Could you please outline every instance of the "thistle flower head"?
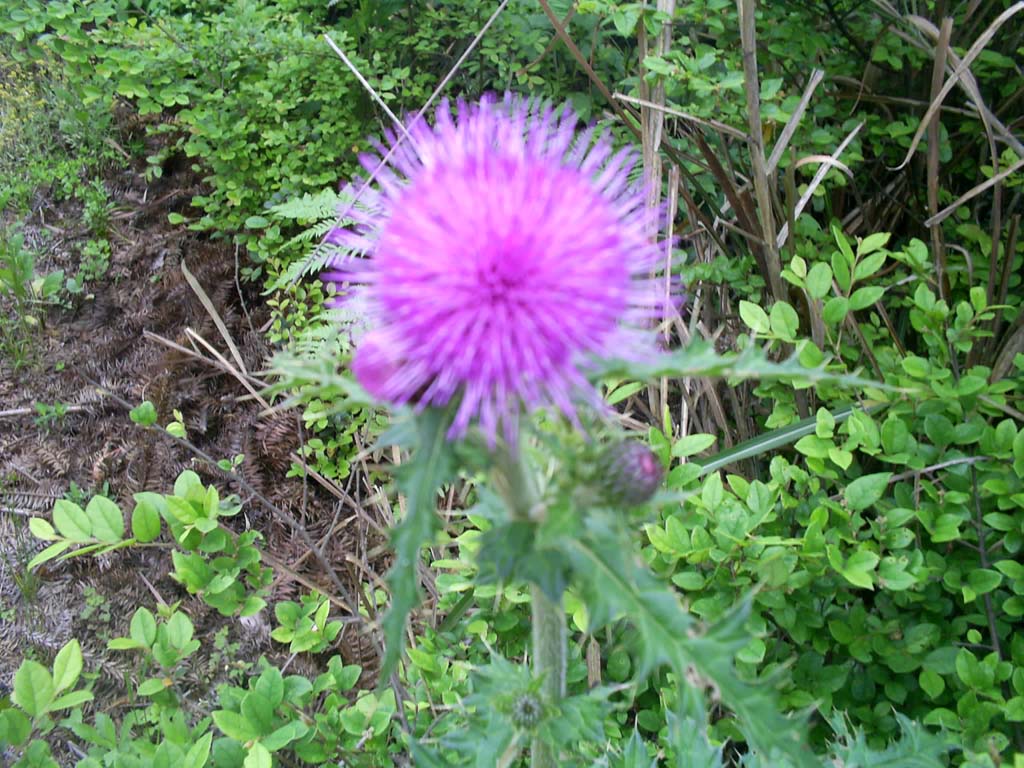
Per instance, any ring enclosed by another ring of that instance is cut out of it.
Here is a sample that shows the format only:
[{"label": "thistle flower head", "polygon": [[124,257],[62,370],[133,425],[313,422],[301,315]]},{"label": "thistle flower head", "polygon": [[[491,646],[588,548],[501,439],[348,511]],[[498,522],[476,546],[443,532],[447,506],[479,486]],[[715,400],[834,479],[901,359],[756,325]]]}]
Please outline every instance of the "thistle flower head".
[{"label": "thistle flower head", "polygon": [[472,104],[458,103],[455,117],[447,103],[439,107],[433,128],[421,120],[409,126],[404,137],[389,135],[392,146],[362,160],[377,182],[348,214],[355,226],[332,231],[330,239],[350,253],[323,275],[325,281],[353,286],[367,306],[369,333],[357,347],[352,368],[367,391],[384,401],[428,407],[458,402],[449,437],[457,437],[475,422],[493,443],[498,435],[514,436],[521,412],[551,405],[573,420],[578,401],[600,402],[585,373],[596,358],[640,356],[656,348],[649,328],[658,303],[659,284],[650,278],[663,253],[656,242],[659,214],[647,206],[643,189],[627,181],[635,153],[612,150],[610,139],[592,129],[578,133],[578,120],[572,111],[510,96]]}]

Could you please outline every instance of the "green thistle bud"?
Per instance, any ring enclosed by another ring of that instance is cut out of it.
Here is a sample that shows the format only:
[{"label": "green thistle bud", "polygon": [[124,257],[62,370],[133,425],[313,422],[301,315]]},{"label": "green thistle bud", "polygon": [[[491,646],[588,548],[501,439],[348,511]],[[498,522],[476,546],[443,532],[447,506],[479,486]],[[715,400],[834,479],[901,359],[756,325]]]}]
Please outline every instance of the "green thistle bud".
[{"label": "green thistle bud", "polygon": [[523,730],[531,730],[537,726],[543,718],[543,704],[536,694],[524,693],[516,698],[511,707],[510,717],[515,726]]},{"label": "green thistle bud", "polygon": [[598,481],[611,503],[629,506],[636,506],[650,500],[660,487],[664,474],[660,459],[644,444],[634,440],[624,440],[607,447],[597,461]]}]

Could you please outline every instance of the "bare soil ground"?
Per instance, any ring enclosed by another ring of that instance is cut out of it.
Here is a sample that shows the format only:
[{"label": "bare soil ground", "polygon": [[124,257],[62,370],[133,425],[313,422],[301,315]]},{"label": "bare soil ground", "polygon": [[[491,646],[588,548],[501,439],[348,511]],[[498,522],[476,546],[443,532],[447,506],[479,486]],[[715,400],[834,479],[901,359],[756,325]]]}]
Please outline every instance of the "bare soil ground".
[{"label": "bare soil ground", "polygon": [[[106,651],[107,639],[126,634],[134,608],[181,601],[204,644],[191,673],[196,698],[203,700],[230,670],[212,642],[218,630],[234,648],[233,658],[251,661],[266,653],[282,664],[288,651],[270,640],[271,609],[247,619],[224,618],[187,594],[170,576],[170,555],[164,547],[126,550],[98,559],[76,558],[27,576],[23,566],[43,546],[28,533],[29,516],[49,517],[53,504],[75,484],[88,496],[104,492],[130,514],[133,493],[144,490],[169,492],[178,473],[189,467],[222,491],[239,493],[245,505],[234,526],[260,530],[276,577],[270,599],[292,598],[314,586],[336,595],[337,590],[288,517],[298,521],[352,596],[382,571],[379,525],[367,515],[359,498],[372,492],[353,479],[346,490],[286,476],[301,435],[296,412],[260,416],[263,409],[234,376],[165,342],[212,357],[187,331],[191,330],[232,359],[210,313],[183,275],[182,264],[194,275],[233,339],[248,372],[264,370],[270,351],[259,329],[268,319],[256,287],[239,284],[236,248],[224,242],[214,242],[167,223],[167,213],[187,207],[197,181],[186,174],[173,174],[148,185],[136,168],[113,173],[105,182],[115,207],[111,219],[111,264],[106,276],[88,289],[96,295],[69,308],[52,307],[39,328],[27,338],[29,363],[15,370],[10,360],[0,360],[0,680],[7,683],[25,656],[46,660],[72,636],[82,641],[87,670],[100,671],[98,703],[108,710],[135,670],[131,655]],[[27,242],[37,249],[37,273],[60,269],[75,275],[85,234],[72,204],[57,206],[40,199],[26,227]],[[156,405],[160,424],[169,423],[176,408],[183,413],[189,441],[215,460],[245,454],[239,478],[228,478],[189,448],[157,430],[138,427],[129,419],[128,408],[148,399]],[[361,663],[370,679],[377,655],[357,618],[340,634],[336,649],[350,663]],[[70,405],[67,415],[49,425],[36,422],[35,403]],[[291,661],[290,671],[314,673],[323,659],[301,657]]]}]

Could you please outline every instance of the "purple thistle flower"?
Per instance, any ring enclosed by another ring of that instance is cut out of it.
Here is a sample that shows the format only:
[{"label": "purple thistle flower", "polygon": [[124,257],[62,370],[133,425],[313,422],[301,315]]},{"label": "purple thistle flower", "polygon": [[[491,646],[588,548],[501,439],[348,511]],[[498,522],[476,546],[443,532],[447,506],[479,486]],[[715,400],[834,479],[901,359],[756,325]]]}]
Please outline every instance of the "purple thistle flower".
[{"label": "purple thistle flower", "polygon": [[610,139],[591,128],[577,136],[578,120],[572,111],[509,95],[504,100],[458,105],[456,118],[443,103],[433,129],[422,120],[410,126],[404,142],[390,134],[391,157],[378,169],[388,150],[362,158],[366,169],[377,172],[377,182],[346,215],[356,223],[352,229],[335,229],[328,238],[342,248],[370,258],[340,258],[322,278],[328,282],[353,285],[367,306],[369,332],[357,345],[352,371],[365,389],[382,401],[428,407],[460,401],[448,436],[455,438],[476,422],[493,445],[500,429],[508,439],[515,435],[521,411],[552,405],[575,422],[575,401],[601,402],[585,375],[588,363],[605,356],[643,357],[656,352],[651,326],[665,282],[650,279],[663,257],[656,240],[660,213],[647,208],[642,188],[626,179],[636,156],[629,150],[613,152]]}]

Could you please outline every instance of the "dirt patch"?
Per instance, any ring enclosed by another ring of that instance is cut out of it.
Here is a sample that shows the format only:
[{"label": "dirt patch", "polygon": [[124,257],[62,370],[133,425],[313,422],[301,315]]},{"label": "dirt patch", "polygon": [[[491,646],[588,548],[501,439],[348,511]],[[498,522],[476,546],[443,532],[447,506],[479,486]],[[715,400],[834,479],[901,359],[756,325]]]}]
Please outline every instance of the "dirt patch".
[{"label": "dirt patch", "polygon": [[[350,596],[387,567],[368,553],[382,543],[377,522],[362,508],[360,482],[331,491],[314,482],[285,476],[301,437],[295,412],[261,416],[262,409],[236,378],[202,360],[154,339],[154,334],[187,350],[200,349],[189,329],[233,360],[212,315],[182,273],[183,262],[199,283],[236,346],[246,371],[262,371],[271,352],[260,330],[268,318],[256,288],[239,284],[236,248],[211,241],[167,224],[167,213],[186,207],[195,180],[172,175],[148,186],[137,170],[126,170],[105,182],[114,207],[110,225],[111,261],[105,277],[88,287],[94,295],[70,308],[53,308],[29,339],[31,363],[15,370],[9,360],[0,361],[0,640],[0,681],[7,682],[25,655],[46,659],[73,636],[82,641],[87,669],[103,671],[96,700],[107,702],[135,671],[130,655],[106,652],[107,639],[125,634],[134,608],[181,601],[204,644],[193,666],[196,697],[205,698],[226,668],[214,650],[213,636],[238,647],[235,657],[254,660],[264,653],[283,664],[288,650],[270,640],[271,611],[243,620],[224,618],[187,594],[170,576],[170,557],[166,549],[125,550],[99,559],[75,558],[27,578],[23,566],[41,546],[26,530],[29,516],[48,517],[55,501],[76,487],[84,498],[103,492],[130,512],[133,493],[144,490],[168,492],[180,471],[193,468],[204,481],[243,498],[243,513],[233,519],[237,528],[260,530],[276,570],[271,600],[295,597],[313,585],[333,595],[338,591],[310,550],[301,531],[318,544]],[[38,250],[37,271],[76,273],[85,234],[72,204],[55,207],[41,202],[25,228],[27,243]],[[148,399],[156,405],[161,425],[169,422],[175,409],[183,413],[188,440],[215,460],[244,454],[239,480],[230,480],[190,449],[155,430],[145,430],[131,423],[127,407]],[[361,663],[370,679],[378,656],[359,617],[351,617],[335,648],[350,663]],[[40,419],[35,404],[67,406],[63,418]],[[314,672],[322,659],[298,657],[289,670]]]}]

